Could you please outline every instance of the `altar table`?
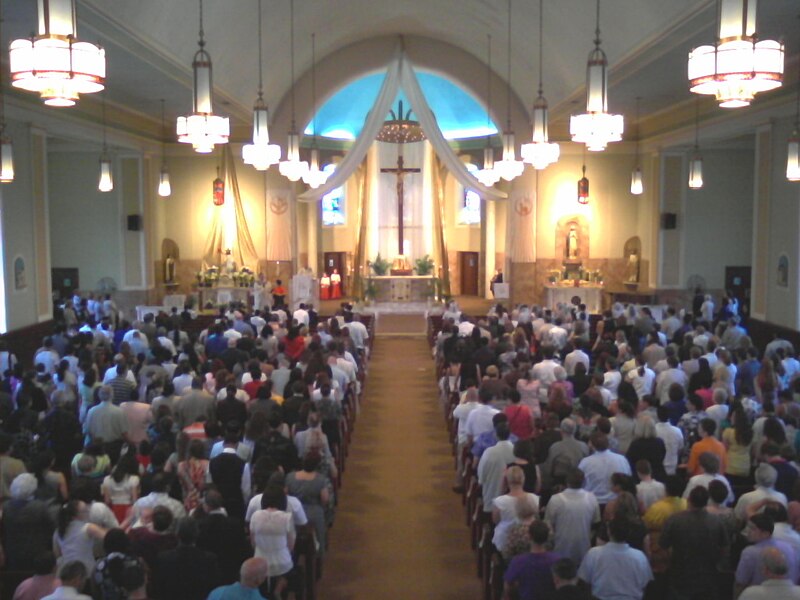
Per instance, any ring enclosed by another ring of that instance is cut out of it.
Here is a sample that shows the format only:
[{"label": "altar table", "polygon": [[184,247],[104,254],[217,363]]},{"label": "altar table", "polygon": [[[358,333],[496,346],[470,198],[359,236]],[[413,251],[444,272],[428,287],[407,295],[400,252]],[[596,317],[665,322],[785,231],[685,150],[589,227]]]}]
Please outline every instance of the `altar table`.
[{"label": "altar table", "polygon": [[377,291],[375,299],[378,302],[424,302],[429,298],[433,297],[435,292],[435,282],[433,276],[415,276],[375,276],[370,278]]}]

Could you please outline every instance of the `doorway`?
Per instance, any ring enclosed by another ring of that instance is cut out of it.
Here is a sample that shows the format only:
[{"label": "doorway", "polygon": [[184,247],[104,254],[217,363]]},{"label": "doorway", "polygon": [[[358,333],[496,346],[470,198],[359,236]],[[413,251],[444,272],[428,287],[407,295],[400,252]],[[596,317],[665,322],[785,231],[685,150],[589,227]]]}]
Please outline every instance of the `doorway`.
[{"label": "doorway", "polygon": [[746,319],[750,314],[751,292],[751,267],[746,266],[744,267],[725,267],[725,288],[729,292],[739,301],[739,314]]},{"label": "doorway", "polygon": [[336,270],[341,276],[341,289],[346,290],[347,286],[345,266],[346,266],[346,252],[324,252],[324,261],[323,272],[327,273],[329,276]]},{"label": "doorway", "polygon": [[461,293],[463,295],[477,296],[479,287],[479,252],[459,252],[460,281]]}]

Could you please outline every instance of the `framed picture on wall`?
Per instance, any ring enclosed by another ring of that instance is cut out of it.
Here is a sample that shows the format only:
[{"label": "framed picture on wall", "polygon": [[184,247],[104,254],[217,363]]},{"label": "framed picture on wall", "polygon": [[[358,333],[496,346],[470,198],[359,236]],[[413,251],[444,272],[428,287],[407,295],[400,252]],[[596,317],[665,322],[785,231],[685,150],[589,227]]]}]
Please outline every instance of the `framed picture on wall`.
[{"label": "framed picture on wall", "polygon": [[21,255],[17,255],[14,259],[13,263],[14,277],[14,291],[20,291],[27,289],[27,283],[25,259]]},{"label": "framed picture on wall", "polygon": [[781,254],[778,260],[776,282],[779,287],[788,287],[789,265],[789,260],[787,254]]}]

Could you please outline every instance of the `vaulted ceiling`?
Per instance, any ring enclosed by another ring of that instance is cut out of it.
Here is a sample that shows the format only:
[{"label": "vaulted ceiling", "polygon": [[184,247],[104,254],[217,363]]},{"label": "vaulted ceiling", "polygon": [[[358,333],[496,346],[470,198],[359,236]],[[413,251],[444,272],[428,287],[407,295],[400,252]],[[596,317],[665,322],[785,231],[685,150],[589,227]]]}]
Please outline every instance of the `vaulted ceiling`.
[{"label": "vaulted ceiling", "polygon": [[[78,0],[78,38],[99,42],[107,49],[108,99],[114,104],[158,120],[160,99],[165,98],[169,118],[188,112],[191,105],[191,60],[197,48],[199,10],[197,0]],[[601,5],[602,47],[607,53],[611,69],[610,103],[612,111],[632,114],[636,97],[640,96],[642,115],[657,113],[689,99],[686,82],[686,58],[690,48],[714,40],[716,0],[604,0]],[[461,49],[485,63],[487,32],[494,37],[493,69],[505,80],[507,65],[507,0],[295,0],[295,69],[298,76],[311,68],[310,35],[316,32],[318,60],[349,45],[378,36],[404,34],[437,39]],[[257,0],[204,0],[206,47],[213,59],[217,112],[230,115],[239,125],[248,122],[257,84]],[[586,61],[595,32],[595,2],[591,0],[544,0],[544,86],[553,116],[563,119],[582,102]],[[538,1],[512,0],[511,82],[516,95],[529,108],[535,98],[538,75]],[[289,64],[289,0],[263,0],[265,98],[270,106],[277,106],[291,88]],[[788,81],[794,82],[800,44],[800,6],[796,0],[761,0],[758,17],[760,36],[786,40]],[[4,4],[4,41],[29,35],[36,26],[36,2],[17,0]],[[792,89],[780,91],[788,98]]]}]

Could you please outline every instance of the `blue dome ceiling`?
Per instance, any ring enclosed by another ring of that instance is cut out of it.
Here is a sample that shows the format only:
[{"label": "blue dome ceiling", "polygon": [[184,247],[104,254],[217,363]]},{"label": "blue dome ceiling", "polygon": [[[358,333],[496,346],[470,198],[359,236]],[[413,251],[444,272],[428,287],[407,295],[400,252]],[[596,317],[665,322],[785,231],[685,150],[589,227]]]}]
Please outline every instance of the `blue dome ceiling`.
[{"label": "blue dome ceiling", "polygon": [[[418,80],[428,102],[446,139],[451,140],[472,138],[495,134],[499,131],[492,122],[487,123],[487,112],[475,98],[452,82],[436,74],[417,72]],[[335,139],[354,140],[360,133],[368,112],[373,106],[386,74],[377,73],[360,78],[337,91],[319,110],[316,117],[316,129],[319,136]],[[411,106],[402,89],[391,106],[396,107],[398,100],[402,100],[405,107]],[[312,123],[310,121],[304,131],[305,135],[313,135]]]}]

